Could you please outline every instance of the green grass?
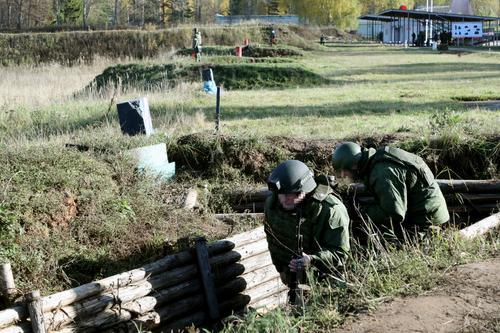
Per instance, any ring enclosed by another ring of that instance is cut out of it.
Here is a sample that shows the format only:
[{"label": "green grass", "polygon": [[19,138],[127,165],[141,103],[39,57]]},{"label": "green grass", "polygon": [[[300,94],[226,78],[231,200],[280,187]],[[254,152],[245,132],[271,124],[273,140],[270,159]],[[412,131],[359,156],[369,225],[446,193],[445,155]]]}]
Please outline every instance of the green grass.
[{"label": "green grass", "polygon": [[[202,93],[202,82],[180,82],[173,88],[135,85],[125,90],[120,85],[101,94],[91,91],[86,95],[77,94],[112,61],[69,69],[56,65],[38,67],[22,66],[0,68],[0,76],[8,80],[0,82],[0,155],[3,161],[0,167],[0,258],[12,261],[18,285],[22,291],[38,288],[47,293],[131,268],[162,254],[166,237],[172,242],[181,237],[205,234],[211,239],[226,236],[231,227],[213,220],[206,212],[228,206],[223,191],[244,186],[261,187],[268,172],[279,160],[291,157],[304,159],[319,172],[330,172],[328,161],[331,148],[338,140],[353,139],[374,144],[389,142],[419,153],[431,161],[436,161],[436,172],[452,169],[452,176],[498,176],[500,121],[499,112],[481,108],[469,109],[456,99],[461,96],[480,99],[497,95],[500,84],[500,55],[495,53],[440,54],[425,50],[349,44],[329,47],[313,47],[308,43],[310,51],[288,63],[276,64],[281,68],[301,68],[330,82],[305,88],[299,82],[285,89],[257,87],[252,90],[225,90],[221,97],[221,136],[214,136],[215,97]],[[123,156],[126,149],[161,142],[168,143],[170,155],[180,164],[177,180],[159,186],[155,179],[134,172],[133,163]],[[115,103],[139,96],[148,96],[156,133],[149,138],[121,136],[117,119]],[[181,208],[183,195],[190,186],[208,189],[207,204],[200,213],[185,213]],[[138,63],[142,66],[162,66],[167,63],[193,64],[188,57],[163,56]],[[373,290],[391,294],[398,289],[396,281],[387,285],[374,285]],[[88,152],[79,152],[63,147],[67,143],[85,144],[93,148]],[[241,69],[269,68],[269,64],[232,63]],[[76,215],[69,218],[67,198],[68,194],[77,204]],[[227,65],[225,57],[207,57],[205,63]],[[421,278],[431,277],[444,266],[432,266]],[[428,257],[416,256],[414,267],[421,267]],[[186,135],[201,132],[200,140],[186,140]],[[308,41],[297,34],[294,46]]]},{"label": "green grass", "polygon": [[[422,242],[412,241],[398,248],[380,241],[378,237],[373,237],[364,245],[354,244],[351,258],[344,270],[335,274],[335,279],[329,278],[319,281],[309,274],[311,289],[308,293],[304,312],[297,314],[296,309],[282,308],[271,311],[263,315],[256,312],[251,312],[243,317],[234,316],[228,319],[223,332],[332,332],[341,325],[347,317],[373,310],[381,302],[399,296],[415,296],[431,289],[442,281],[443,273],[454,266],[484,259],[498,254],[500,244],[498,236],[489,237],[472,241],[465,241],[449,230],[448,232],[434,235]],[[494,328],[497,324],[496,319],[490,323]]]}]

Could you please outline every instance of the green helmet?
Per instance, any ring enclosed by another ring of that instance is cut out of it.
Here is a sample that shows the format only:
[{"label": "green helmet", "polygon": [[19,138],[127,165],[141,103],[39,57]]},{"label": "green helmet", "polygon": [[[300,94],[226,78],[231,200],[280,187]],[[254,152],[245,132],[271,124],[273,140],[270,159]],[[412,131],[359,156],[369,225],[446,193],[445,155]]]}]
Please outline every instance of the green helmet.
[{"label": "green helmet", "polygon": [[303,192],[307,193],[311,192],[316,188],[316,184],[313,173],[303,162],[296,160],[288,160],[278,165],[272,172],[267,181],[269,189],[272,191],[276,191],[279,193],[288,193]]},{"label": "green helmet", "polygon": [[358,144],[351,142],[344,142],[336,146],[332,154],[332,160],[333,166],[335,170],[352,170],[356,169],[358,163],[361,157],[361,148]]}]

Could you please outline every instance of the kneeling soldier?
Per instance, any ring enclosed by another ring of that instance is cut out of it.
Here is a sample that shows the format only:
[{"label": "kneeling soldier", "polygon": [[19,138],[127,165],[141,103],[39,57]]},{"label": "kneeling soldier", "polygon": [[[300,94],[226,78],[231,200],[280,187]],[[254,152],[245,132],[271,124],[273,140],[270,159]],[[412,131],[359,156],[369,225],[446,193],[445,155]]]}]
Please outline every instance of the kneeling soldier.
[{"label": "kneeling soldier", "polygon": [[314,178],[313,172],[302,162],[295,160],[289,160],[282,163],[275,168],[268,179],[268,185],[272,193],[265,201],[265,231],[273,263],[280,274],[283,282],[290,287],[290,302],[297,305],[297,294],[298,284],[304,282],[302,272],[312,265],[325,273],[330,273],[343,264],[346,256],[350,249],[349,240],[349,218],[346,208],[338,197],[334,195],[326,176],[321,176]]}]

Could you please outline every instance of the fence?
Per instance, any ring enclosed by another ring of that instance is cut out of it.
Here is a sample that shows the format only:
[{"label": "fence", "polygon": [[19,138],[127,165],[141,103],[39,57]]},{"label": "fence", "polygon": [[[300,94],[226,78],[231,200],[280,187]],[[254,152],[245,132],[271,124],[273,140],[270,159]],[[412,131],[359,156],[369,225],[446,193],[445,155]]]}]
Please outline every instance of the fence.
[{"label": "fence", "polygon": [[[39,298],[40,321],[31,321],[28,309],[36,302],[32,301],[0,311],[0,333],[27,332],[98,332],[137,331],[138,327],[148,330],[160,327],[168,331],[192,325],[204,325],[245,308],[252,307],[257,309],[274,307],[286,302],[286,286],[282,284],[278,273],[272,264],[263,227],[227,239],[215,242],[206,247],[202,241],[193,249],[167,256],[160,260],[142,267],[68,290]],[[203,262],[211,264],[208,273],[203,267]],[[202,258],[205,248],[208,261]]]}]

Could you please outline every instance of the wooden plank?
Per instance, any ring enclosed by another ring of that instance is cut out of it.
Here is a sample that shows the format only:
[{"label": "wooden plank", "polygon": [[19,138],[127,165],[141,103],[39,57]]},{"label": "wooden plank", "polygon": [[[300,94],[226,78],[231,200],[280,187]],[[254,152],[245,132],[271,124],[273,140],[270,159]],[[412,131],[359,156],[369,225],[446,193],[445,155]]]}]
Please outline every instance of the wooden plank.
[{"label": "wooden plank", "polygon": [[479,221],[474,224],[463,229],[459,232],[461,236],[468,239],[472,239],[476,237],[484,234],[499,226],[500,226],[500,213],[497,213]]},{"label": "wooden plank", "polygon": [[260,312],[265,312],[268,310],[274,309],[274,308],[287,305],[288,303],[288,290],[284,290],[255,302],[250,302],[249,307],[256,309]]},{"label": "wooden plank", "polygon": [[242,275],[242,278],[244,278],[247,284],[247,289],[251,289],[267,281],[277,279],[281,281],[280,276],[273,264],[269,264],[269,265],[254,271]]},{"label": "wooden plank", "polygon": [[243,233],[238,234],[226,239],[226,240],[235,244],[237,248],[241,247],[247,244],[252,243],[265,238],[266,237],[263,226],[251,230]]},{"label": "wooden plank", "polygon": [[256,286],[250,289],[245,290],[243,294],[250,296],[251,300],[250,299],[250,304],[254,303],[267,297],[288,289],[288,287],[282,283],[280,277],[275,277]]}]

